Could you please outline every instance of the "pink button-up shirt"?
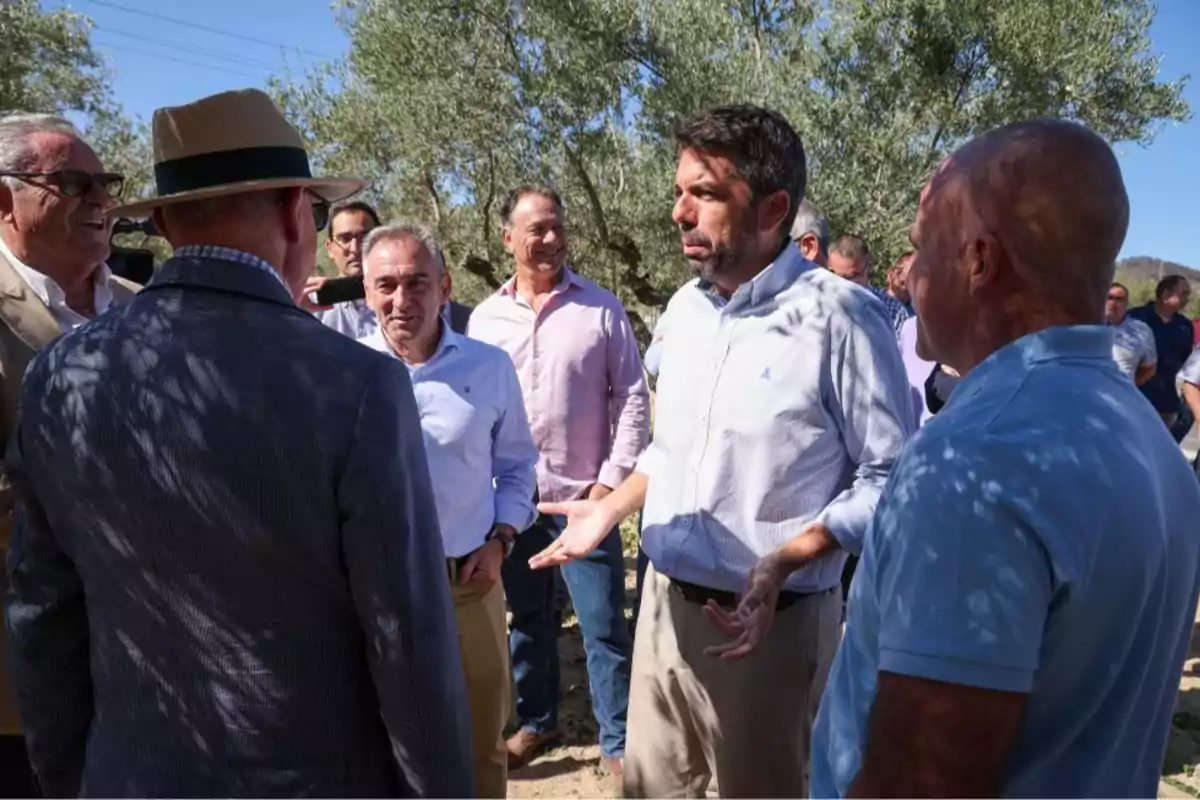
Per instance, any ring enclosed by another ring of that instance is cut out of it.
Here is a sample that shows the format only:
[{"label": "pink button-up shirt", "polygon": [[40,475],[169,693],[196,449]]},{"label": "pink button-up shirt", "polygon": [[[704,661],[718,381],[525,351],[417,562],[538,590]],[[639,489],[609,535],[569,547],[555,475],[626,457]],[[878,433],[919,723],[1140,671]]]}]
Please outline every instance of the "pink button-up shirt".
[{"label": "pink button-up shirt", "polygon": [[538,487],[541,501],[554,502],[580,498],[589,485],[597,482],[615,488],[632,472],[649,436],[649,400],[637,344],[625,310],[613,294],[564,267],[562,278],[537,314],[516,289],[514,277],[475,309],[469,320],[468,335],[506,350],[516,366],[534,441],[539,450]]}]

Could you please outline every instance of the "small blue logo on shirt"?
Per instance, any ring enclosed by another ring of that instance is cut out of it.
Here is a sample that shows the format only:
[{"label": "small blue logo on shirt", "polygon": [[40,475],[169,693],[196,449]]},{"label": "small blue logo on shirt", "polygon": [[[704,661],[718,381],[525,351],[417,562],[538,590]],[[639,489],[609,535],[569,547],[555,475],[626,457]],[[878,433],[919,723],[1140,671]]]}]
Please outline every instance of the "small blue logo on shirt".
[{"label": "small blue logo on shirt", "polygon": [[769,366],[764,368],[764,369],[760,376],[760,379],[765,380],[771,380],[771,371]]}]

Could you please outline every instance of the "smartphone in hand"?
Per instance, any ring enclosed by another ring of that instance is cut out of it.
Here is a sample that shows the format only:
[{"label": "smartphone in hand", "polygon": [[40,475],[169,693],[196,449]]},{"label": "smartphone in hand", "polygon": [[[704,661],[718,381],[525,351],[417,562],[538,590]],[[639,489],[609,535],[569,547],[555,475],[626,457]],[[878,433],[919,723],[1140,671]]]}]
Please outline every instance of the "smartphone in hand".
[{"label": "smartphone in hand", "polygon": [[365,298],[365,286],[362,275],[329,279],[317,290],[309,294],[309,298],[316,306],[331,306],[337,304]]}]

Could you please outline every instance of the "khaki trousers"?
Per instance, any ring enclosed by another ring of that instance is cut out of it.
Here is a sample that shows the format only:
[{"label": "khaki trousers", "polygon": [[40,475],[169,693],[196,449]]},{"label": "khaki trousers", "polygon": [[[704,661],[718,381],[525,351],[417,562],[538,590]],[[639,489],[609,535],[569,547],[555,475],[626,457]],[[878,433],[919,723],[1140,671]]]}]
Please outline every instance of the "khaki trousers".
[{"label": "khaki trousers", "polygon": [[810,736],[819,702],[840,637],[841,596],[839,587],[801,599],[775,616],[773,625],[755,653],[741,660],[726,661],[703,654],[704,648],[727,641],[705,616],[700,605],[688,601],[651,565],[646,572],[633,657],[624,781],[624,797],[703,797],[714,776],[721,797],[807,797]]},{"label": "khaki trousers", "polygon": [[499,581],[489,587],[479,584],[458,585],[457,571],[451,566],[452,594],[458,627],[460,650],[465,675],[472,726],[476,796],[483,798],[506,798],[507,766],[507,752],[502,732],[511,711],[511,671],[503,588]]}]

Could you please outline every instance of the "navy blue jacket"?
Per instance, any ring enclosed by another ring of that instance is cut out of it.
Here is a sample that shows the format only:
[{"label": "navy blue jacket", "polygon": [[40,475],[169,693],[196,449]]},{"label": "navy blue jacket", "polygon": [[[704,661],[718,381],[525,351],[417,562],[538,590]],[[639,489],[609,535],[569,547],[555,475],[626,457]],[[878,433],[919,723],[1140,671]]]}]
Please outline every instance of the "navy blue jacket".
[{"label": "navy blue jacket", "polygon": [[29,370],[9,458],[16,502],[7,617],[14,682],[32,761],[46,794],[118,796],[469,796],[473,794],[468,707],[446,569],[412,386],[401,364],[340,335],[295,306],[280,280],[252,266],[214,259],[172,259],[133,301],[94,320],[43,351]]}]

